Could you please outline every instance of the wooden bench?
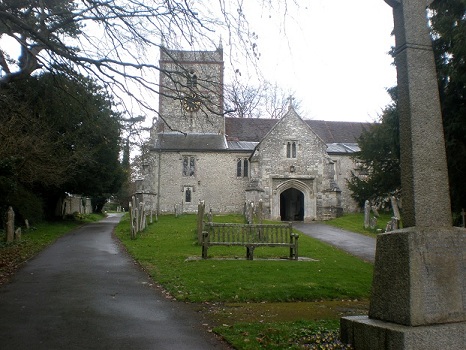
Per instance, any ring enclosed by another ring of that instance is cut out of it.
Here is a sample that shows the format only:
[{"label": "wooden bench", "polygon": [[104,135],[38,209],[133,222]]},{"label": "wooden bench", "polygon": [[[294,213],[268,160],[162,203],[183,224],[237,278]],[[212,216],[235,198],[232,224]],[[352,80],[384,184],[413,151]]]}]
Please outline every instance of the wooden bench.
[{"label": "wooden bench", "polygon": [[223,223],[215,223],[209,222],[204,224],[204,230],[202,236],[202,258],[206,260],[209,247],[214,246],[242,246],[246,247],[246,259],[253,260],[254,249],[261,246],[278,247],[289,247],[289,259],[298,260],[298,241],[299,235],[292,232],[292,223],[274,224],[245,224]]}]

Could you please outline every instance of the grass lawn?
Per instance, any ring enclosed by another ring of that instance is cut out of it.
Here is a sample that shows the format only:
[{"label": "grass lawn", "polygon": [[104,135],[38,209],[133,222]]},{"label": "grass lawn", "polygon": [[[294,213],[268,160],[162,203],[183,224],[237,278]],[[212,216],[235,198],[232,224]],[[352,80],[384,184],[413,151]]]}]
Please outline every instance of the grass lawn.
[{"label": "grass lawn", "polygon": [[342,217],[323,222],[326,224],[346,230],[353,232],[355,232],[374,237],[377,233],[384,232],[387,224],[391,219],[392,215],[384,213],[380,215],[377,219],[377,224],[375,228],[364,228],[364,213],[351,213],[343,215]]},{"label": "grass lawn", "polygon": [[[373,265],[302,234],[299,239],[299,256],[311,259],[295,261],[276,258],[287,257],[287,248],[256,248],[253,262],[244,259],[246,247],[210,247],[208,260],[201,260],[201,247],[197,244],[196,215],[185,215],[178,217],[168,215],[159,217],[159,221],[148,227],[135,241],[129,238],[129,219],[126,215],[114,231],[130,253],[146,270],[157,284],[161,285],[172,297],[183,301],[201,304],[205,312],[209,308],[213,319],[224,309],[224,316],[214,329],[238,349],[280,349],[293,347],[284,347],[284,341],[298,349],[311,333],[327,334],[326,329],[334,332],[338,327],[338,321],[346,305],[358,300],[367,300],[370,293]],[[321,314],[310,311],[303,318],[299,311],[305,304],[310,310],[331,309],[328,304],[343,300],[347,303],[331,312]],[[254,316],[246,317],[245,313],[250,311],[252,304],[254,309],[253,315],[286,313],[294,315],[283,322],[279,317],[257,320]],[[219,216],[213,221],[232,222],[241,222],[241,216]],[[236,311],[237,317],[228,318],[225,314],[232,316]],[[314,319],[317,313],[322,320]],[[330,333],[329,338],[334,337],[336,333]]]}]

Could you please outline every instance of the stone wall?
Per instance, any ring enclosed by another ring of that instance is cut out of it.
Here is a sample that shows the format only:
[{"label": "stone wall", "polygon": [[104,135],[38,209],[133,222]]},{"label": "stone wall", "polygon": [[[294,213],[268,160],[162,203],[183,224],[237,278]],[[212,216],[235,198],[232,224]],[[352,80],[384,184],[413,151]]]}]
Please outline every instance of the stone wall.
[{"label": "stone wall", "polygon": [[62,201],[61,208],[61,213],[58,215],[71,215],[75,213],[86,214],[92,213],[92,208],[91,199],[87,197],[83,197],[79,195],[69,195]]},{"label": "stone wall", "polygon": [[[223,53],[221,49],[214,51],[179,51],[162,49],[160,62],[161,70],[160,79],[159,110],[164,122],[158,127],[167,131],[171,129],[186,132],[217,133],[224,133],[223,102]],[[188,112],[182,108],[183,100],[187,95],[195,92],[201,103],[200,111]],[[194,88],[187,85],[187,78],[191,71],[197,76],[197,84]]]},{"label": "stone wall", "polygon": [[351,193],[347,185],[346,180],[351,178],[351,172],[356,168],[356,164],[350,155],[331,155],[331,159],[335,162],[335,176],[336,182],[341,191],[341,205],[343,212],[347,213],[356,212],[360,210],[356,202],[351,196]]},{"label": "stone wall", "polygon": [[[263,196],[264,203],[268,203],[269,211],[272,218],[277,220],[280,216],[280,193],[287,188],[286,181],[292,181],[299,190],[304,193],[304,199],[305,221],[320,220],[327,216],[334,217],[341,214],[340,192],[335,180],[334,164],[326,152],[326,145],[295,112],[291,107],[287,115],[270,131],[257,147],[254,156],[254,163],[251,168],[256,170],[251,174],[253,179],[257,178],[264,191]],[[296,143],[296,157],[289,157],[288,142]],[[313,204],[314,208],[308,208]],[[307,181],[311,183],[306,185]]]},{"label": "stone wall", "polygon": [[[242,213],[245,200],[245,190],[249,179],[244,177],[236,178],[236,170],[237,158],[244,158],[249,154],[226,152],[166,152],[161,154],[160,165],[160,179],[161,185],[157,200],[160,205],[160,213],[173,213],[175,204],[185,212],[192,213],[197,212],[197,206],[200,200],[205,201],[207,208],[217,213]],[[194,176],[182,176],[183,156],[195,157],[195,166],[196,170]],[[158,187],[159,153],[153,161],[153,171],[147,186],[157,191]],[[190,204],[185,201],[185,192],[188,187],[192,190]]]}]

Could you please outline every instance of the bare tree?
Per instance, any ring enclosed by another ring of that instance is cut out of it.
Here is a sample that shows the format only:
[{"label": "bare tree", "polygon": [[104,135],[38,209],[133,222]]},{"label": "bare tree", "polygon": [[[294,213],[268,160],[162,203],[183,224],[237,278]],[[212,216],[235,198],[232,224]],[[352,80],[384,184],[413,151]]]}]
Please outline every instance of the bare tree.
[{"label": "bare tree", "polygon": [[257,37],[250,29],[241,0],[219,1],[130,0],[2,0],[0,4],[0,38],[13,40],[19,47],[19,54],[16,58],[6,47],[0,48],[0,88],[14,81],[28,76],[39,70],[65,73],[72,76],[74,72],[95,77],[115,96],[120,98],[120,106],[130,112],[136,104],[139,111],[156,113],[152,96],[159,93],[158,76],[160,69],[156,58],[160,47],[178,48],[211,47],[218,44],[221,33],[225,34],[230,50],[237,50],[240,46],[243,53],[251,58],[257,57]]},{"label": "bare tree", "polygon": [[293,97],[294,93],[280,88],[276,83],[264,82],[259,85],[253,85],[243,84],[237,80],[232,83],[225,88],[225,110],[226,114],[232,117],[243,118],[264,118],[279,119],[286,113],[291,102],[295,109],[299,114],[300,110],[301,101],[298,101]]}]

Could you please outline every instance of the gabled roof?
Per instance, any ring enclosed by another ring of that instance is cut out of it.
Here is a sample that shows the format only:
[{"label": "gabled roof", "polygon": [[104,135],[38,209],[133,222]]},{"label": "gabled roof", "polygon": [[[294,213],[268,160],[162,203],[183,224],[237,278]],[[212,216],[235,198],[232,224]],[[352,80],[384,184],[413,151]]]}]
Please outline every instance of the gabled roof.
[{"label": "gabled roof", "polygon": [[265,140],[266,140],[275,128],[279,127],[280,124],[285,123],[292,119],[295,119],[302,123],[302,128],[306,129],[307,128],[309,132],[315,135],[320,141],[320,142],[325,143],[315,131],[296,113],[295,109],[291,106],[290,106],[286,114],[276,122],[268,132],[260,141],[257,147]]},{"label": "gabled roof", "polygon": [[[334,143],[357,143],[357,139],[361,134],[363,130],[370,127],[371,123],[347,122],[328,121],[316,120],[304,120],[319,137],[327,144]],[[228,140],[234,140],[260,142],[264,137],[275,125],[280,120],[274,119],[246,118],[234,118],[226,117],[225,120],[226,135]]]},{"label": "gabled roof", "polygon": [[[177,132],[167,132],[158,134],[157,140],[154,148],[167,151],[252,151],[275,126],[279,120],[275,119],[241,118],[232,118],[226,117],[225,121],[226,135],[218,134],[191,133],[185,134]],[[327,152],[330,154],[347,154],[357,152],[360,150],[356,140],[361,134],[364,129],[368,129],[372,124],[368,123],[348,122],[338,122],[314,120],[303,120],[327,145]]]}]

